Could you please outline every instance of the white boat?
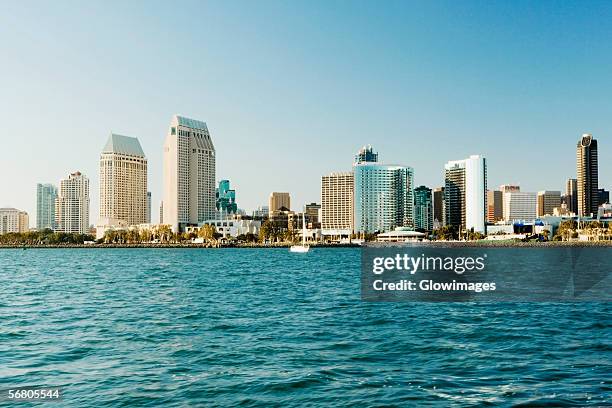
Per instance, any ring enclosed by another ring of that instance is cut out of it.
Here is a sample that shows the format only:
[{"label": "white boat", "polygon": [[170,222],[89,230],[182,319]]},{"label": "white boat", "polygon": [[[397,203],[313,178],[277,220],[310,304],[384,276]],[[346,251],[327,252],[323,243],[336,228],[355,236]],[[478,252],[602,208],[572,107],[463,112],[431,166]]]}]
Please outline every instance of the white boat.
[{"label": "white boat", "polygon": [[303,226],[302,233],[302,245],[292,245],[290,248],[290,252],[300,253],[304,253],[308,252],[310,247],[306,244],[306,234],[305,213],[305,209],[302,214],[302,222]]}]

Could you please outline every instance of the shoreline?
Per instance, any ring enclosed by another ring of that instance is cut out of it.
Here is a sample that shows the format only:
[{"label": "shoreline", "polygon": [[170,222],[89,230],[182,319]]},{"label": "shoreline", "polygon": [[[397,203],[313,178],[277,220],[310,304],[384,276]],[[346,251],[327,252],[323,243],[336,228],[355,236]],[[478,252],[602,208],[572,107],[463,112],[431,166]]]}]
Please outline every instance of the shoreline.
[{"label": "shoreline", "polygon": [[[143,243],[135,243],[133,244],[54,244],[26,245],[22,244],[8,245],[0,245],[0,249],[114,249],[118,248],[137,249],[149,248],[154,249],[176,249],[180,248],[191,249],[222,249],[233,248],[266,249],[289,248],[293,243],[224,245],[212,244],[172,243],[159,244]],[[564,241],[534,242],[476,241],[467,242],[454,241],[432,241],[428,242],[384,243],[373,242],[366,244],[376,247],[418,246],[429,247],[458,247],[525,248],[601,247],[606,248],[612,248],[612,241],[574,241],[570,242]],[[311,248],[358,248],[362,245],[348,243],[341,244],[311,244]]]}]

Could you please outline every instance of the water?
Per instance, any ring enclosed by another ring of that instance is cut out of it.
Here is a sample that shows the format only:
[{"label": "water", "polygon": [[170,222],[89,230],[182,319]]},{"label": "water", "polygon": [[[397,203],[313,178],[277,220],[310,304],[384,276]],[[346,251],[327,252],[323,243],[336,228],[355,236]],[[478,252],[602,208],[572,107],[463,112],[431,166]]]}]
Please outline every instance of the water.
[{"label": "water", "polygon": [[611,403],[612,339],[610,303],[541,304],[407,303],[365,303],[360,300],[359,249],[343,249],[312,249],[309,255],[291,254],[285,249],[132,249],[0,250],[0,389],[21,386],[62,386],[64,394],[61,406],[296,406],[449,406],[510,405],[599,406]]}]

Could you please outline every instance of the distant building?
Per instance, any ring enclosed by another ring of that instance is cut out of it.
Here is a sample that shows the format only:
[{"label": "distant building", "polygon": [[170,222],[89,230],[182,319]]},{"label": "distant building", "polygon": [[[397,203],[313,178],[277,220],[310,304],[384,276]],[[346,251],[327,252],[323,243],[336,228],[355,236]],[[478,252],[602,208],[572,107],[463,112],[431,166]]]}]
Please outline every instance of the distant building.
[{"label": "distant building", "polygon": [[433,228],[436,229],[442,227],[445,223],[445,214],[444,187],[439,187],[434,189],[432,193],[433,197]]},{"label": "distant building", "polygon": [[569,211],[576,214],[578,213],[578,202],[577,183],[577,179],[570,178],[566,181],[565,202]]},{"label": "distant building", "polygon": [[215,190],[216,168],[215,148],[206,124],[201,121],[175,115],[172,119],[164,144],[163,161],[163,193],[164,211],[163,220],[165,224],[169,224],[174,232],[184,232],[187,225],[198,225],[205,220],[214,219],[216,208],[216,197]]},{"label": "distant building", "polygon": [[57,187],[51,184],[39,184],[37,186],[37,209],[36,228],[40,231],[47,229],[56,230],[55,217],[55,202],[57,198]]},{"label": "distant building", "polygon": [[13,208],[0,208],[0,234],[13,233],[23,233],[29,231],[29,217],[27,212],[23,211]]},{"label": "distant building", "polygon": [[232,214],[236,214],[238,209],[236,201],[236,194],[235,190],[230,188],[230,180],[221,180],[218,185],[216,192],[216,209],[220,214],[222,219],[224,215]]},{"label": "distant building", "polygon": [[598,189],[598,205],[600,206],[607,203],[610,203],[610,192],[604,189]]},{"label": "distant building", "polygon": [[112,219],[123,220],[129,225],[142,224],[148,222],[147,215],[147,184],[148,164],[143,150],[137,138],[111,133],[101,153],[99,163],[100,187],[100,197],[99,215],[101,219]]},{"label": "distant building", "polygon": [[466,159],[447,162],[445,166],[445,205],[446,215],[445,219],[446,225],[452,225],[462,229],[473,230],[485,234],[487,171],[487,163],[484,157],[477,155],[473,155]]},{"label": "distant building", "polygon": [[497,222],[503,219],[503,195],[502,191],[496,190],[488,190],[487,193],[487,222],[492,224]]},{"label": "distant building", "polygon": [[598,153],[597,140],[593,138],[591,134],[583,134],[577,145],[577,184],[578,206],[578,216],[589,216],[597,214],[598,202]]},{"label": "distant building", "polygon": [[257,209],[253,210],[252,214],[253,218],[259,218],[261,219],[270,217],[269,216],[269,207],[267,206],[259,206]]},{"label": "distant building", "polygon": [[399,165],[387,165],[371,162],[362,162],[354,165],[354,219],[355,231],[368,233],[393,231],[396,227],[414,227],[413,168]]},{"label": "distant building", "polygon": [[308,228],[320,228],[319,214],[321,210],[321,205],[313,202],[305,205],[305,217],[307,224]]},{"label": "distant building", "polygon": [[554,209],[561,207],[561,195],[560,191],[539,191],[537,195],[537,216],[540,217],[547,215],[553,215]]},{"label": "distant building", "polygon": [[510,222],[518,220],[529,222],[533,222],[537,217],[537,197],[536,193],[528,192],[509,192],[504,194],[504,219]]},{"label": "distant building", "polygon": [[212,219],[203,221],[199,226],[192,226],[186,227],[186,232],[195,232],[197,233],[200,228],[205,225],[211,225],[215,227],[216,232],[220,234],[224,238],[235,238],[241,235],[252,234],[258,236],[261,226],[261,221],[257,220],[229,219]]},{"label": "distant building", "polygon": [[365,163],[373,163],[378,162],[378,153],[376,153],[371,145],[366,145],[361,148],[355,156],[354,164]]},{"label": "distant building", "polygon": [[159,224],[162,225],[164,224],[163,221],[164,220],[163,215],[164,211],[163,210],[163,201],[160,201],[159,214]]},{"label": "distant building", "polygon": [[283,209],[287,210],[291,210],[290,194],[287,192],[272,192],[269,197],[269,214],[270,218],[272,217],[274,212],[278,211],[282,211]]},{"label": "distant building", "polygon": [[416,229],[431,231],[433,230],[433,209],[432,190],[425,186],[419,186],[414,189],[414,225]]},{"label": "distant building", "polygon": [[78,171],[69,175],[67,179],[60,180],[58,195],[56,202],[56,223],[58,231],[69,233],[76,233],[85,234],[89,233],[89,208],[90,204],[89,189],[89,179]]},{"label": "distant building", "polygon": [[353,219],[354,213],[354,174],[351,172],[341,172],[330,174],[321,178],[321,226],[323,235],[350,236],[354,229]]},{"label": "distant building", "polygon": [[151,199],[151,193],[149,190],[147,193],[146,218],[145,216],[147,225],[148,224],[151,224],[151,212],[152,208]]}]

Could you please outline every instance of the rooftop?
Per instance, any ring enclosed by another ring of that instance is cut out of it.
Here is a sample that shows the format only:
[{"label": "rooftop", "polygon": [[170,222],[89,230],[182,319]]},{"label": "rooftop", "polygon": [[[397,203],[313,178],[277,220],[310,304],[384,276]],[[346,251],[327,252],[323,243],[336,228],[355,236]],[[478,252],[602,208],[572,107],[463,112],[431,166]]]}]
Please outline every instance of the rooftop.
[{"label": "rooftop", "polygon": [[111,133],[111,134],[107,142],[102,151],[102,153],[115,153],[133,156],[145,157],[144,152],[137,138],[122,135]]},{"label": "rooftop", "polygon": [[179,115],[175,115],[178,125],[188,127],[193,129],[197,129],[202,130],[206,132],[208,132],[208,131],[206,123],[198,120],[192,119]]}]

